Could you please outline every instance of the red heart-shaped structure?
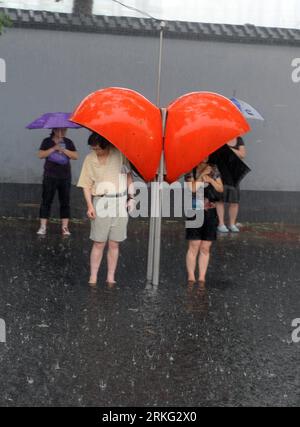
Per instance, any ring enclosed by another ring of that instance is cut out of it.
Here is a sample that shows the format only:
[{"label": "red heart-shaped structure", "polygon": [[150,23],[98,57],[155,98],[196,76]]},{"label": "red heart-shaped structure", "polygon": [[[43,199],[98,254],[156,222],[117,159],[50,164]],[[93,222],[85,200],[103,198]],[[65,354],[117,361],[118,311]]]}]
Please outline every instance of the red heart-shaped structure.
[{"label": "red heart-shaped structure", "polygon": [[75,110],[70,120],[103,136],[119,149],[133,164],[145,180],[149,181],[153,180],[157,172],[162,152],[162,128],[161,113],[159,109],[143,96],[133,90],[114,87],[100,90],[93,93],[86,97]]},{"label": "red heart-shaped structure", "polygon": [[228,99],[218,94],[207,92],[196,92],[182,96],[168,106],[167,111],[167,118],[165,134],[165,144],[164,148],[165,154],[167,174],[166,180],[170,183],[175,181],[182,175],[191,170],[204,159],[219,148],[231,140],[248,132],[250,127],[243,115],[235,105]]}]

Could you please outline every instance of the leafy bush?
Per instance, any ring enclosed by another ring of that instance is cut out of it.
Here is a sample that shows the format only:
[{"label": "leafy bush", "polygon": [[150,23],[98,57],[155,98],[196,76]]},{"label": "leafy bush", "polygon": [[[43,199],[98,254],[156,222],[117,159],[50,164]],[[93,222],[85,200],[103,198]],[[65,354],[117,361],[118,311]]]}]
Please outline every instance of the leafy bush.
[{"label": "leafy bush", "polygon": [[0,34],[2,34],[4,27],[8,27],[12,26],[12,22],[8,16],[7,16],[2,12],[0,12]]}]

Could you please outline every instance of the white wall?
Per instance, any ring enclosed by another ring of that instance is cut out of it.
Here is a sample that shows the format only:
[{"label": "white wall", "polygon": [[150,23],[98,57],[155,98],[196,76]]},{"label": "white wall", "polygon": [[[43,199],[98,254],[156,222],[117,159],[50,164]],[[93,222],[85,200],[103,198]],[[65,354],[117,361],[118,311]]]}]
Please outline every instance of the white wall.
[{"label": "white wall", "polygon": [[[89,93],[103,87],[110,86],[128,87],[139,91],[154,102],[155,96],[158,44],[156,38],[17,29],[11,29],[0,38],[0,56],[7,62],[7,83],[0,85],[0,182],[19,183],[37,183],[41,181],[42,163],[34,156],[40,142],[47,132],[26,130],[25,126],[40,114],[49,111],[71,111]],[[283,190],[300,191],[299,145],[300,125],[300,84],[293,83],[291,77],[291,63],[293,58],[299,55],[298,48],[289,47],[236,44],[167,39],[165,44],[162,81],[162,101],[165,105],[182,94],[197,90],[210,90],[231,97],[235,91],[236,96],[256,106],[266,118],[265,122],[253,123],[253,131],[247,138],[248,162],[254,171],[243,183],[244,189],[259,190]],[[88,132],[83,130],[70,132],[83,157],[87,151],[86,142]],[[74,167],[74,181],[78,177],[80,166],[80,161]]]}]

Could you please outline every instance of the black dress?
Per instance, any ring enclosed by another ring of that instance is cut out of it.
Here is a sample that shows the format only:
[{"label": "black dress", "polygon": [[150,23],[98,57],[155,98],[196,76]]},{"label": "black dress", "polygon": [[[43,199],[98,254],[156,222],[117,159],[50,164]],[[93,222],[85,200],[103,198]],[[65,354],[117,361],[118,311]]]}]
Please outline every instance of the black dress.
[{"label": "black dress", "polygon": [[[217,212],[215,206],[215,202],[219,201],[222,193],[217,193],[213,186],[211,184],[207,184],[204,189],[204,208],[201,212],[203,215],[203,222],[202,226],[194,228],[190,226],[191,221],[195,221],[196,217],[187,218],[186,225],[186,240],[205,241],[211,242],[217,240],[217,233],[218,221]],[[210,176],[214,179],[220,178],[220,174],[216,166],[213,166],[213,171]],[[192,177],[196,178],[195,169],[193,171],[185,175],[185,180],[188,181]],[[193,208],[195,208],[197,203],[197,193],[193,193]]]}]

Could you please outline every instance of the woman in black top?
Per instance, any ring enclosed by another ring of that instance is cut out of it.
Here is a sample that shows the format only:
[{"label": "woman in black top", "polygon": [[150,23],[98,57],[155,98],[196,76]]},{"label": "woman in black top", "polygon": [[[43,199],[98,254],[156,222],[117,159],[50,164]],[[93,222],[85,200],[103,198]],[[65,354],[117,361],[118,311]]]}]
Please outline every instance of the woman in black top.
[{"label": "woman in black top", "polygon": [[[218,231],[221,233],[227,233],[230,231],[235,233],[239,233],[239,229],[236,224],[239,210],[240,194],[240,190],[239,186],[234,187],[225,185],[222,200],[216,204],[219,222]],[[242,138],[238,136],[238,138],[231,141],[227,144],[234,153],[242,160],[246,157],[246,151],[245,144]],[[229,228],[225,224],[225,203],[227,203],[229,207]]]},{"label": "woman in black top", "polygon": [[[201,206],[198,206],[203,200],[204,204],[204,221],[202,226],[197,228],[188,228],[189,220],[187,221],[186,238],[189,242],[188,253],[187,251],[186,262],[189,282],[195,282],[195,273],[198,255],[199,273],[199,283],[204,284],[209,263],[211,246],[213,241],[217,240],[217,227],[218,223],[215,202],[219,199],[220,195],[223,191],[223,184],[217,167],[208,163],[208,159],[206,159],[201,163],[191,172],[184,177],[189,189],[193,194],[193,208],[197,210]],[[204,187],[204,201],[201,192]],[[194,218],[189,219],[194,221]]]},{"label": "woman in black top", "polygon": [[45,235],[47,231],[47,223],[50,216],[51,208],[56,191],[58,192],[60,207],[60,215],[62,222],[62,235],[69,236],[70,203],[71,175],[71,169],[70,160],[78,160],[78,154],[74,144],[70,139],[66,138],[66,129],[54,129],[49,137],[42,142],[38,155],[40,159],[46,159],[44,167],[43,190],[40,211],[40,227],[37,233],[39,235]]}]

